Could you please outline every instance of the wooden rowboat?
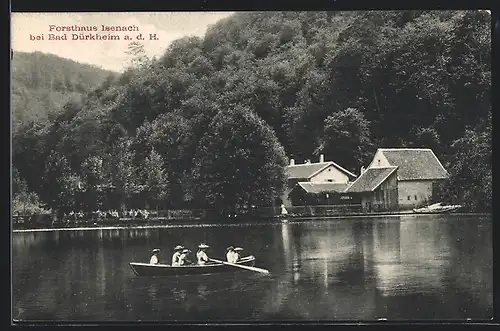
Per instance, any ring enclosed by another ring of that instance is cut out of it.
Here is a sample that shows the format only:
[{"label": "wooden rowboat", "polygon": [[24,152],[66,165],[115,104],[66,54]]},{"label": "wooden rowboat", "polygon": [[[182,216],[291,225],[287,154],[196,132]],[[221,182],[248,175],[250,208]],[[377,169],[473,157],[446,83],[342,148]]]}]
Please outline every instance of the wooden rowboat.
[{"label": "wooden rowboat", "polygon": [[442,203],[435,203],[437,204],[430,205],[425,207],[412,209],[414,213],[425,214],[435,214],[452,212],[457,210],[461,208],[463,206],[459,205],[442,205]]},{"label": "wooden rowboat", "polygon": [[[244,271],[244,269],[220,263],[211,263],[203,265],[172,266],[165,264],[158,264],[154,265],[146,263],[129,262],[129,264],[133,272],[138,276],[170,276],[193,275],[201,275],[217,273],[231,272]],[[255,263],[255,256],[248,256],[240,259],[236,264],[249,267],[253,267]]]}]

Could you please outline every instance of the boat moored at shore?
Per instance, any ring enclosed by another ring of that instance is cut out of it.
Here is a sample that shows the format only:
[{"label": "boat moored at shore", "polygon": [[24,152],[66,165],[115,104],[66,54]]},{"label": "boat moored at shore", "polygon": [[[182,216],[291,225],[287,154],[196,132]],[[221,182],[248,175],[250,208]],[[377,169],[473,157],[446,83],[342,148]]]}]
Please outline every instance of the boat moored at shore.
[{"label": "boat moored at shore", "polygon": [[444,213],[456,211],[462,207],[461,205],[442,205],[442,203],[437,203],[425,207],[412,209],[414,213],[425,214],[431,214]]}]

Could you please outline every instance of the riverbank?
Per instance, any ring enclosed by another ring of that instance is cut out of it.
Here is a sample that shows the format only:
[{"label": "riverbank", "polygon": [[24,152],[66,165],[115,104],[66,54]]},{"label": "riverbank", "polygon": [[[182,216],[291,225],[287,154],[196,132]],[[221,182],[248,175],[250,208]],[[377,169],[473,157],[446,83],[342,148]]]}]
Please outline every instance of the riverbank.
[{"label": "riverbank", "polygon": [[[262,221],[242,222],[223,222],[191,221],[186,221],[182,222],[176,221],[169,221],[168,223],[160,221],[151,221],[146,224],[127,224],[101,225],[97,224],[66,226],[47,228],[21,228],[13,229],[13,233],[32,232],[71,231],[113,230],[126,229],[172,228],[195,227],[229,227],[250,226],[289,223],[300,223],[312,221],[341,220],[339,219],[371,219],[385,217],[391,218],[404,217],[410,217],[427,216],[431,214],[423,214],[411,212],[394,212],[390,213],[377,213],[348,215],[326,216],[296,216],[276,217]],[[460,216],[491,216],[491,213],[453,213],[453,215]],[[437,216],[450,214],[432,214]]]}]

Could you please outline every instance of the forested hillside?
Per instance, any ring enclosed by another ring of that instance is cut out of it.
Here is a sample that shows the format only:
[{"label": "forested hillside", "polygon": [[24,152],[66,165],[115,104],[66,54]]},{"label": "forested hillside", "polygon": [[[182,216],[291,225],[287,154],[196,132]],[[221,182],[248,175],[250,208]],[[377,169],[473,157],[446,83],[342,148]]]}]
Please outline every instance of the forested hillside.
[{"label": "forested hillside", "polygon": [[443,194],[445,198],[465,204],[472,210],[488,210],[491,206],[491,56],[490,15],[484,11],[371,11],[367,12],[294,12],[238,13],[211,26],[204,38],[191,37],[175,41],[157,61],[143,61],[116,79],[108,79],[80,102],[69,102],[48,125],[42,123],[21,128],[14,138],[14,165],[30,191],[35,192],[47,206],[60,210],[132,207],[178,208],[182,207],[211,208],[221,211],[246,205],[267,206],[281,195],[285,180],[283,167],[290,156],[301,162],[321,153],[355,173],[370,160],[377,147],[431,147],[450,171],[451,178]]},{"label": "forested hillside", "polygon": [[79,63],[53,55],[37,52],[31,53],[13,52],[11,79],[12,83],[12,119],[14,132],[21,124],[45,120],[49,114],[57,114],[69,100],[80,100],[82,96],[89,92],[101,83],[106,77],[115,73],[88,65]]}]

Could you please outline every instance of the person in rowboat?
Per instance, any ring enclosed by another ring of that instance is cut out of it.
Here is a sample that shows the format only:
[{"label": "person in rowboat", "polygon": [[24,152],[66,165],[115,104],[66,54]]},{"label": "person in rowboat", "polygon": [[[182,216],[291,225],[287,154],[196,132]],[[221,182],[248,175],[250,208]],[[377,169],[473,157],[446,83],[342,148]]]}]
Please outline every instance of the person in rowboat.
[{"label": "person in rowboat", "polygon": [[180,256],[179,257],[179,266],[182,266],[192,264],[192,260],[191,262],[188,258],[188,256],[191,251],[188,249],[183,249]]},{"label": "person in rowboat", "polygon": [[153,249],[152,252],[153,254],[150,259],[150,264],[159,264],[158,254],[160,251],[160,249]]},{"label": "person in rowboat", "polygon": [[185,247],[179,245],[174,248],[174,253],[172,257],[172,266],[179,266],[179,260],[182,253],[182,251],[184,248]]},{"label": "person in rowboat", "polygon": [[234,250],[233,261],[232,263],[236,263],[240,260],[241,256],[240,255],[243,250],[244,249],[240,247],[236,247]]},{"label": "person in rowboat", "polygon": [[209,246],[205,244],[201,243],[198,247],[199,249],[196,255],[198,264],[201,265],[203,265],[209,262],[209,259],[206,253],[206,249],[210,247]]},{"label": "person in rowboat", "polygon": [[233,263],[234,259],[234,248],[233,246],[229,246],[227,249],[227,255],[226,253],[227,262],[232,263]]}]

